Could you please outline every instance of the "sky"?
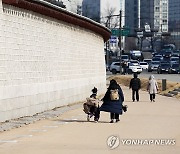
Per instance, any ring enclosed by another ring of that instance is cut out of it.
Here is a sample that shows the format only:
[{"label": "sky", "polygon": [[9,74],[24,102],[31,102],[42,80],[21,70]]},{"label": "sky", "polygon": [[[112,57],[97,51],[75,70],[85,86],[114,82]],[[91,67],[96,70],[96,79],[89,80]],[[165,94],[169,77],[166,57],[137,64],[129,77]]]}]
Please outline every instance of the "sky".
[{"label": "sky", "polygon": [[82,0],[62,0],[63,2],[66,6],[67,10],[72,11],[74,12],[76,9],[77,5],[82,5]]},{"label": "sky", "polygon": [[[68,10],[73,11],[77,10],[76,9],[77,4],[82,5],[82,1],[84,0],[70,0],[70,3],[69,0],[62,0],[65,5],[66,5],[67,9]],[[119,11],[119,7],[120,3],[121,0],[102,0],[103,4],[103,6],[104,10],[107,6],[107,5],[112,7],[115,8],[116,8],[116,13],[120,12]]]}]

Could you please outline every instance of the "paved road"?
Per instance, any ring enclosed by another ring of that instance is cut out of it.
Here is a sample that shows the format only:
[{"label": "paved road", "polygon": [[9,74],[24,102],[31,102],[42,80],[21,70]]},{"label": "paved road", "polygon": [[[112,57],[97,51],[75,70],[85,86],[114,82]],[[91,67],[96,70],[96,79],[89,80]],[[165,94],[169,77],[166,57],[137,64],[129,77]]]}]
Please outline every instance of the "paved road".
[{"label": "paved road", "polygon": [[[180,74],[158,74],[155,72],[147,72],[145,71],[143,72],[139,75],[140,77],[149,78],[150,75],[154,75],[156,79],[167,79],[168,81],[179,82],[180,82]],[[107,72],[107,76],[111,76],[113,74],[111,72]],[[131,74],[130,76],[132,76]]]},{"label": "paved road", "polygon": [[110,124],[109,114],[104,112],[101,113],[101,117],[99,123],[89,122],[86,121],[86,116],[82,111],[81,107],[73,109],[64,113],[59,117],[51,119],[43,120],[37,122],[20,128],[0,133],[0,154],[52,154],[93,154],[108,154],[112,153],[119,154],[167,154],[171,153],[176,154],[180,154],[180,101],[175,98],[170,98],[163,96],[157,95],[156,102],[152,104],[149,100],[148,92],[140,91],[140,102],[131,103],[131,92],[127,87],[122,87],[125,95],[125,102],[128,106],[128,112],[121,116],[121,122]]}]

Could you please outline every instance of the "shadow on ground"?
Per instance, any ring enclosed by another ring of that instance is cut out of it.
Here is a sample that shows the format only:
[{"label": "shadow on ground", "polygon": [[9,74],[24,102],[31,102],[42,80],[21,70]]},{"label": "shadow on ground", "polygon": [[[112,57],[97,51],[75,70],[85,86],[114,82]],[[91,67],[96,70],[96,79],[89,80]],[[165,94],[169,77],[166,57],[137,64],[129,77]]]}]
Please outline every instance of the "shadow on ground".
[{"label": "shadow on ground", "polygon": [[[61,119],[57,120],[52,120],[58,122],[67,123],[65,122],[71,123],[75,122],[80,123],[95,123],[93,120],[93,119],[90,121],[85,120],[71,119]],[[110,123],[107,121],[98,121],[98,123]]]}]

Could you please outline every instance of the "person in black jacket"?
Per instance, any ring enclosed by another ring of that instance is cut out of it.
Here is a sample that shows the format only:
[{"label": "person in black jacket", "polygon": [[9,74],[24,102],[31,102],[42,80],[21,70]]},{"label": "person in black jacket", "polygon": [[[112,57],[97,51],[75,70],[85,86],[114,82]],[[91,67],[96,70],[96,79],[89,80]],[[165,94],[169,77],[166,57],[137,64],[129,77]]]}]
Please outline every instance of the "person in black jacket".
[{"label": "person in black jacket", "polygon": [[[117,80],[112,79],[110,82],[110,84],[105,95],[102,100],[103,102],[102,106],[100,107],[100,111],[110,112],[110,117],[111,119],[110,123],[112,123],[120,121],[119,116],[121,113],[122,115],[122,105],[124,101],[124,96],[121,88],[117,82],[115,81]],[[115,100],[111,100],[110,94],[111,96],[111,90],[118,90],[119,99]]]},{"label": "person in black jacket", "polygon": [[136,100],[139,101],[139,90],[141,87],[141,82],[136,73],[134,73],[134,78],[131,79],[130,83],[129,88],[132,88],[132,97],[133,103],[135,100],[135,94],[136,96]]}]

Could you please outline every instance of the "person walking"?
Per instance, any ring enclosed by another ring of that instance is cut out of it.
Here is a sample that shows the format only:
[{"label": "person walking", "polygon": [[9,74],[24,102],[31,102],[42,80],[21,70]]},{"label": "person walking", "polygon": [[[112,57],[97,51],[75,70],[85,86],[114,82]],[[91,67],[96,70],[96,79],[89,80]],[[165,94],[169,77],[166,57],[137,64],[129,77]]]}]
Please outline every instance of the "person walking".
[{"label": "person walking", "polygon": [[139,101],[139,91],[141,87],[141,82],[139,78],[138,77],[137,73],[134,73],[134,78],[131,79],[130,82],[129,88],[132,88],[132,99],[133,103],[135,100],[135,96],[136,96],[136,100]]},{"label": "person walking", "polygon": [[122,105],[124,101],[124,96],[121,88],[118,83],[117,85],[116,79],[115,81],[113,78],[110,82],[110,84],[105,94],[105,95],[102,100],[103,102],[103,103],[100,108],[100,111],[110,112],[110,119],[111,119],[110,123],[112,123],[120,121],[119,116],[120,115],[122,114]]},{"label": "person walking", "polygon": [[157,81],[155,79],[153,75],[152,74],[149,78],[148,84],[147,87],[147,91],[149,92],[150,96],[150,101],[153,102],[151,101],[155,102],[155,95],[157,92],[159,88],[158,87]]}]

